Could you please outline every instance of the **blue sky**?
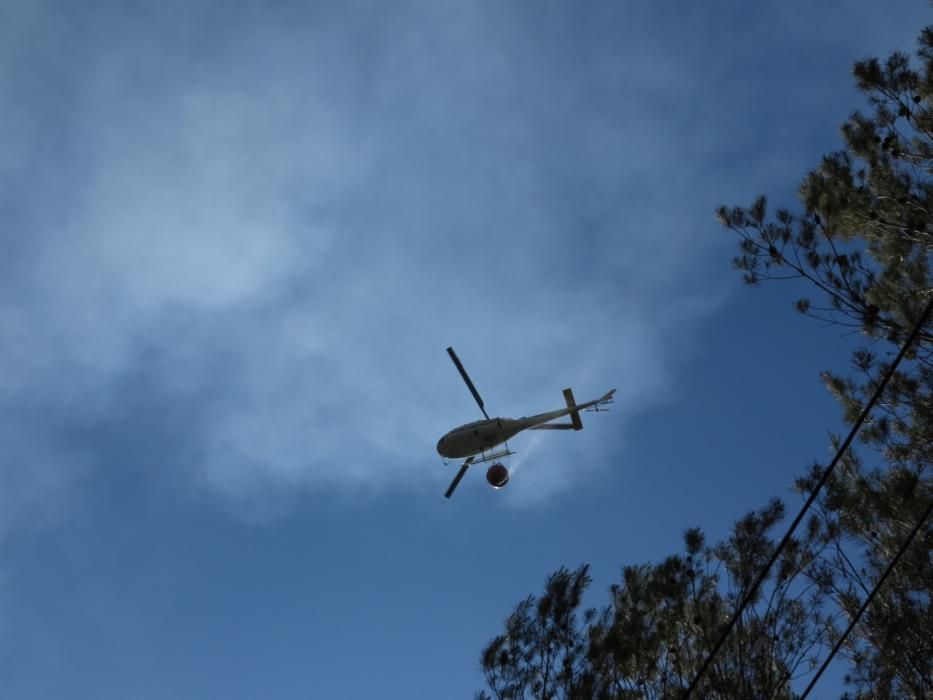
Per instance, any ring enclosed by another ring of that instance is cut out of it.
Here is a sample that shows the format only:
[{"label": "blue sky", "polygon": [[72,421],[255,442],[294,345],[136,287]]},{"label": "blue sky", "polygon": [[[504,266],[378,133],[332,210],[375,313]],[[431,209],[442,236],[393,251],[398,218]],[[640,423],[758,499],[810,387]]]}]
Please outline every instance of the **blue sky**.
[{"label": "blue sky", "polygon": [[[482,686],[477,654],[514,606],[560,565],[593,564],[595,605],[621,567],[676,552],[683,529],[699,525],[715,538],[745,511],[788,491],[794,474],[828,453],[827,430],[839,429],[837,408],[819,382],[819,370],[843,366],[854,339],[794,316],[790,286],[745,290],[729,266],[735,242],[712,219],[717,204],[745,204],[761,191],[788,205],[804,172],[838,144],[837,127],[860,102],[848,74],[854,59],[909,48],[929,14],[925,3],[810,2],[572,2],[82,3],[7,0],[0,9],[0,562],[0,695],[13,698],[469,697]],[[449,503],[441,495],[457,467],[442,465],[433,448],[440,434],[480,415],[443,349],[455,346],[494,415],[514,416],[560,407],[566,385],[583,401],[619,388],[613,412],[586,418],[583,433],[520,436],[510,486],[495,494],[472,472]]]}]

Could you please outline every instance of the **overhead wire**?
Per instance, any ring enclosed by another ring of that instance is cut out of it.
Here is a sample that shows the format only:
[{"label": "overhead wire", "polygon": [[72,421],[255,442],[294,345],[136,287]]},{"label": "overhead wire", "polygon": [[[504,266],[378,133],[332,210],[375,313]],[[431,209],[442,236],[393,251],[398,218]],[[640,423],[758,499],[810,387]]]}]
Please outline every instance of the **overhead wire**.
[{"label": "overhead wire", "polygon": [[911,333],[905,341],[895,359],[889,367],[856,421],[845,440],[838,449],[833,459],[824,471],[795,519],[739,605],[714,647],[708,655],[691,683],[686,690],[683,699],[687,700],[697,687],[743,613],[757,593],[772,567],[790,540],[797,527],[831,475],[886,387],[901,361],[922,330],[933,310],[933,298],[926,306]]},{"label": "overhead wire", "polygon": [[799,700],[804,700],[809,694],[833,658],[841,648],[865,611],[871,603],[874,597],[911,543],[933,511],[933,501],[932,499],[924,514],[915,526],[868,595],[860,608],[852,618],[848,626],[836,643],[819,669],[813,677],[801,696]]}]

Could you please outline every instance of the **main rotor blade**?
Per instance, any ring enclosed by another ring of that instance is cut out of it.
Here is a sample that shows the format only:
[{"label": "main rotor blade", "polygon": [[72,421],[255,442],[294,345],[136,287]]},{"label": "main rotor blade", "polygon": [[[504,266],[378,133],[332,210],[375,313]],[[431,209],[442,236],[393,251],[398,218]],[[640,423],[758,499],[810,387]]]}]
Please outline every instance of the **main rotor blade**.
[{"label": "main rotor blade", "polygon": [[467,460],[462,466],[445,493],[445,498],[450,498],[462,479],[473,460]]},{"label": "main rotor blade", "polygon": [[448,347],[447,351],[468,387],[479,406],[484,416],[489,420],[489,417],[485,410],[483,401],[452,347]]}]

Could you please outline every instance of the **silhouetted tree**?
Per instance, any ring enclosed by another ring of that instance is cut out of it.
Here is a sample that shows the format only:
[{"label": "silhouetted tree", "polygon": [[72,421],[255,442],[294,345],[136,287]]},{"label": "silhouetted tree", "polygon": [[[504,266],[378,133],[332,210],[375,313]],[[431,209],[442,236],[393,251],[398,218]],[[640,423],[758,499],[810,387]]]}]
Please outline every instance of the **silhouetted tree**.
[{"label": "silhouetted tree", "polygon": [[[824,372],[825,383],[842,405],[846,422],[853,424],[891,364],[891,357],[918,323],[933,294],[930,276],[933,226],[933,28],[925,28],[919,38],[920,69],[913,68],[907,55],[895,52],[884,62],[872,58],[855,64],[854,74],[872,109],[871,114],[855,113],[842,126],[845,150],[825,156],[820,166],[807,176],[799,189],[804,211],[798,216],[780,209],[769,219],[764,196],[748,208],[720,208],[720,222],[740,235],[740,255],[733,261],[749,284],[778,279],[802,279],[816,292],[816,302],[805,296],[795,303],[801,314],[862,331],[869,344],[853,352],[851,374]],[[828,584],[833,602],[847,615],[852,615],[933,498],[930,467],[933,456],[933,321],[928,317],[908,355],[891,379],[860,436],[873,464],[866,468],[864,458],[850,451],[817,503],[816,521],[823,554],[810,573]],[[933,560],[933,526],[928,522],[843,649],[851,665],[847,678],[857,698],[916,698],[933,696]],[[819,464],[796,482],[799,491],[810,492],[823,468]]]},{"label": "silhouetted tree", "polygon": [[[776,545],[770,535],[784,514],[784,507],[777,499],[764,508],[745,516],[735,524],[728,540],[708,547],[700,530],[694,528],[684,533],[685,552],[658,563],[624,567],[620,581],[611,587],[608,606],[581,610],[583,594],[590,582],[588,566],[560,570],[548,578],[543,595],[524,599],[506,621],[505,633],[493,639],[482,653],[481,663],[492,696],[482,692],[476,697],[509,700],[524,698],[680,698]],[[697,698],[790,698],[789,681],[812,668],[816,653],[826,641],[830,621],[821,611],[821,591],[801,574],[812,564],[813,541],[793,541],[740,621],[699,688]]]}]

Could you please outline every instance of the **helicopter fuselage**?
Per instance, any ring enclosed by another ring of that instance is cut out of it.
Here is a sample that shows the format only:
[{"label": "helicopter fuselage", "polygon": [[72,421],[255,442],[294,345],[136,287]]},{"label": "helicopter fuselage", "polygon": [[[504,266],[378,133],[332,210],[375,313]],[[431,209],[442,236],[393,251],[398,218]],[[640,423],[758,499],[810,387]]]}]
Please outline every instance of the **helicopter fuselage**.
[{"label": "helicopter fuselage", "polygon": [[481,453],[505,442],[523,430],[532,425],[524,423],[527,419],[516,420],[507,418],[494,418],[477,421],[460,426],[446,433],[437,443],[437,451],[442,457],[454,459],[464,458]]}]

